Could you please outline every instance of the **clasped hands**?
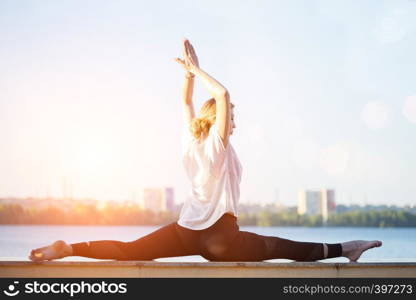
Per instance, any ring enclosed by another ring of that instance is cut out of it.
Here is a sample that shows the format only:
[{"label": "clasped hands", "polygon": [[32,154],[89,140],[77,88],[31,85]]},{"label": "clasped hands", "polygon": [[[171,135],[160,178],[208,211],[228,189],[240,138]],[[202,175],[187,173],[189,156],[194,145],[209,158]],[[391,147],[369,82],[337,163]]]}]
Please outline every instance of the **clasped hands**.
[{"label": "clasped hands", "polygon": [[188,78],[193,77],[195,76],[195,72],[199,67],[199,63],[198,58],[192,45],[189,41],[188,39],[184,39],[183,42],[183,48],[182,52],[183,56],[183,59],[179,58],[175,58],[175,61],[179,63],[184,69],[187,72],[186,77]]}]

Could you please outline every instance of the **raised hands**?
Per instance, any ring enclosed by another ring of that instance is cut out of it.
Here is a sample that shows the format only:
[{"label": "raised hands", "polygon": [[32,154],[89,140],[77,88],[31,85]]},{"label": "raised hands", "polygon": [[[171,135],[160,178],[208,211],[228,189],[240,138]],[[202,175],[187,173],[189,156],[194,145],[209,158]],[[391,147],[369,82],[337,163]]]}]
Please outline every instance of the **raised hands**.
[{"label": "raised hands", "polygon": [[228,144],[228,138],[230,133],[231,111],[230,98],[227,89],[219,82],[199,67],[199,62],[192,45],[187,39],[183,39],[183,59],[178,58],[174,59],[183,67],[188,74],[186,76],[187,80],[184,81],[183,96],[184,102],[187,113],[188,122],[193,117],[192,96],[192,91],[193,81],[189,80],[196,75],[202,82],[216,101],[216,121],[218,128],[218,132],[223,142],[224,147]]},{"label": "raised hands", "polygon": [[198,58],[192,45],[187,39],[183,39],[183,49],[182,53],[183,55],[183,59],[177,58],[175,58],[175,61],[179,63],[184,69],[186,71],[193,74],[195,73],[195,70],[199,68],[199,63]]}]

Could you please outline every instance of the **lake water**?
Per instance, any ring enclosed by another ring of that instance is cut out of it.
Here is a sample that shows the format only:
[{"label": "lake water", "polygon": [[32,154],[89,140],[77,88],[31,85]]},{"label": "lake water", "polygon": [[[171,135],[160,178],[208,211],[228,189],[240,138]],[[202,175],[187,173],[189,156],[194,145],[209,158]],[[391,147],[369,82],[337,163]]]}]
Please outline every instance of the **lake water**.
[{"label": "lake water", "polygon": [[[380,228],[358,227],[328,227],[324,228],[290,227],[258,227],[240,226],[240,230],[249,231],[264,235],[275,236],[298,241],[337,243],[356,239],[365,240],[380,240],[384,243],[382,247],[370,249],[361,256],[358,262],[416,262],[416,228]],[[64,240],[68,243],[97,240],[109,240],[132,241],[153,231],[161,226],[82,226],[16,225],[1,225],[0,230],[0,256],[2,260],[26,260],[31,249],[47,245],[58,239]],[[157,261],[170,261],[203,262],[207,260],[199,256],[188,256],[184,257],[166,258],[157,259]],[[96,261],[92,259],[75,256],[62,259],[64,261]],[[321,262],[348,262],[347,258],[334,258],[325,260]],[[278,259],[269,261],[282,262],[291,261],[284,259]]]}]

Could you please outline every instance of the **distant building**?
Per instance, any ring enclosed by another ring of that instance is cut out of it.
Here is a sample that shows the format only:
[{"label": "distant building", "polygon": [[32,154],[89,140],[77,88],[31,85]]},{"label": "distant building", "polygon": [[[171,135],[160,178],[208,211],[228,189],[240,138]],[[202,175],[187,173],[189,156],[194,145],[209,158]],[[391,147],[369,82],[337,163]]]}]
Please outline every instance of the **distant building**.
[{"label": "distant building", "polygon": [[326,222],[328,218],[328,214],[336,211],[335,196],[335,191],[328,189],[323,189],[319,191],[303,190],[298,191],[298,214],[315,215],[320,215],[323,217],[323,221]]},{"label": "distant building", "polygon": [[142,194],[141,205],[142,209],[146,210],[150,210],[154,212],[173,211],[175,210],[174,201],[174,189],[170,187],[166,187],[162,188],[147,188],[143,189]]}]

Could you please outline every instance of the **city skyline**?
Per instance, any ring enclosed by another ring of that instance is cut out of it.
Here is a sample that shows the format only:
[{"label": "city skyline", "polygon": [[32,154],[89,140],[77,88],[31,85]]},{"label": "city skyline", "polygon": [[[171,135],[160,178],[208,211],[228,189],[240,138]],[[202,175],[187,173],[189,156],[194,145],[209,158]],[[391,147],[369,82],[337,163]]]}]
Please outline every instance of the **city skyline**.
[{"label": "city skyline", "polygon": [[[46,193],[45,194],[29,195],[25,197],[18,197],[12,196],[4,197],[0,197],[0,200],[17,200],[17,202],[24,200],[43,200],[72,201],[76,202],[81,201],[94,202],[103,204],[107,202],[134,203],[142,207],[154,205],[159,205],[159,199],[156,204],[151,204],[150,202],[146,205],[142,202],[146,199],[145,193],[159,191],[167,189],[172,191],[172,195],[175,194],[175,187],[170,187],[155,186],[151,187],[146,187],[140,190],[133,191],[129,197],[121,199],[100,199],[92,197],[74,197],[71,191],[66,195],[62,192],[60,196],[53,196]],[[239,203],[246,205],[252,205],[284,207],[299,207],[300,193],[310,192],[314,194],[323,192],[324,191],[330,191],[335,194],[335,190],[324,188],[316,190],[302,188],[297,191],[296,199],[280,199],[280,197],[259,202],[242,201]],[[416,203],[410,203],[398,204],[392,203],[388,204],[375,202],[371,203],[367,201],[365,194],[362,199],[357,199],[357,201],[348,201],[348,203],[341,202],[337,202],[336,197],[333,196],[331,201],[334,205],[359,206],[383,206],[385,205],[393,207],[393,206],[400,207],[416,207]],[[174,195],[170,203],[175,205],[179,205],[183,204],[183,199],[178,199]]]},{"label": "city skyline", "polygon": [[[181,54],[181,39],[186,36],[193,43],[202,67],[226,86],[235,105],[236,128],[230,140],[243,165],[240,203],[266,203],[277,198],[296,206],[298,189],[335,189],[339,204],[367,203],[405,206],[416,204],[414,178],[416,167],[416,86],[415,82],[416,22],[416,1],[367,1],[359,3],[348,1],[262,1],[258,2],[180,1],[159,3],[135,1],[112,2],[92,1],[83,4],[65,0],[59,1],[0,1],[0,36],[3,42],[0,51],[0,92],[0,134],[3,142],[0,148],[0,197],[62,196],[63,179],[74,198],[95,198],[101,200],[124,200],[145,187],[171,186],[175,188],[175,201],[180,202],[187,197],[190,187],[181,163],[182,135],[183,129],[181,99],[183,72],[173,59]],[[197,78],[194,101],[197,109],[210,96]]]}]

